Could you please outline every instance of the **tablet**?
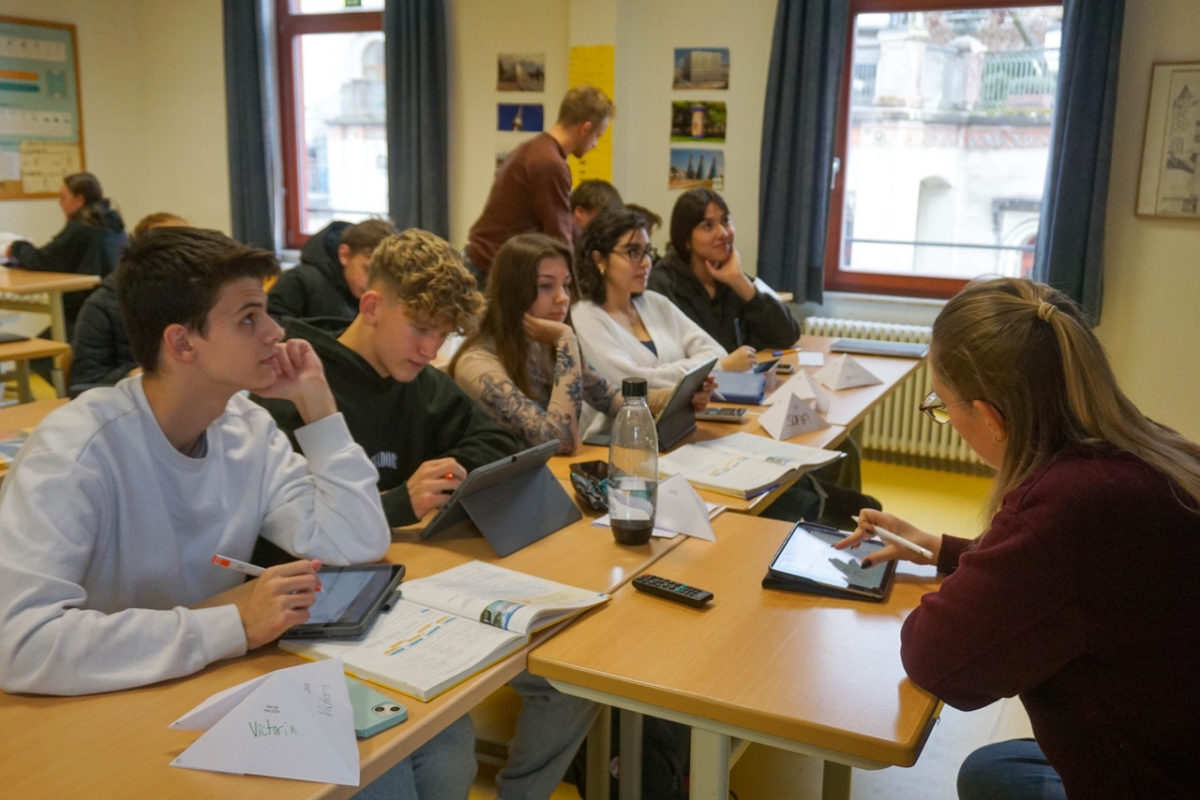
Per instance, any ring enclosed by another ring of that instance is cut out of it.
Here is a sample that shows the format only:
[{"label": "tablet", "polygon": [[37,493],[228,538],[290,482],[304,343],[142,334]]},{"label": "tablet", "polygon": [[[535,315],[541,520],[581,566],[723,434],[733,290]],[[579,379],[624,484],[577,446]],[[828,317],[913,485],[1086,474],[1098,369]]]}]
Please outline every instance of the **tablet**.
[{"label": "tablet", "polygon": [[[669,399],[655,419],[660,452],[665,452],[676,445],[696,428],[695,413],[692,406],[692,396],[703,386],[705,381],[718,362],[715,358],[696,366],[686,372],[677,383]],[[591,434],[583,440],[585,444],[608,447],[611,443],[611,431]]]},{"label": "tablet", "polygon": [[895,572],[895,561],[889,561],[864,569],[860,560],[884,548],[885,543],[873,540],[866,540],[847,550],[834,550],[832,546],[850,533],[814,523],[798,522],[776,554],[763,581],[764,588],[777,588],[843,597],[881,601],[886,595]]},{"label": "tablet", "polygon": [[375,564],[343,567],[323,567],[318,574],[321,581],[321,589],[316,602],[310,609],[310,617],[307,623],[292,627],[282,635],[287,638],[322,638],[359,636],[366,630],[382,608],[392,597],[405,571],[404,564]]}]

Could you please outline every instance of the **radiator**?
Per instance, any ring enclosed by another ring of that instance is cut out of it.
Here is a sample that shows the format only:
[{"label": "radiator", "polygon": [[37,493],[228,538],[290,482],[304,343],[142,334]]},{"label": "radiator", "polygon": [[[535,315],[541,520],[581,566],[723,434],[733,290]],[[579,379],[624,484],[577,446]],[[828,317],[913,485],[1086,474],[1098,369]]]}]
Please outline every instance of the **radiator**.
[{"label": "radiator", "polygon": [[[973,474],[989,475],[991,471],[970,448],[950,425],[937,425],[918,410],[919,403],[932,389],[928,362],[925,362],[868,415],[854,432],[865,457],[880,461]],[[928,326],[903,325],[812,316],[804,318],[803,333],[811,335],[912,342],[929,342],[931,330]]]}]

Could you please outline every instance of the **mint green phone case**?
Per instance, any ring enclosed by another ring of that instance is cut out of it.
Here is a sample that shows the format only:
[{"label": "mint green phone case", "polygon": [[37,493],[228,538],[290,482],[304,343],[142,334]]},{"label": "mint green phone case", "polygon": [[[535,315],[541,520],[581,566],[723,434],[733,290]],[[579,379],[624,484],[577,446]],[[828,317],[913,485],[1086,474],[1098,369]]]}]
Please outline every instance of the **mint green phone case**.
[{"label": "mint green phone case", "polygon": [[367,738],[407,719],[407,710],[405,706],[360,682],[346,675],[346,683],[352,708],[357,738]]}]

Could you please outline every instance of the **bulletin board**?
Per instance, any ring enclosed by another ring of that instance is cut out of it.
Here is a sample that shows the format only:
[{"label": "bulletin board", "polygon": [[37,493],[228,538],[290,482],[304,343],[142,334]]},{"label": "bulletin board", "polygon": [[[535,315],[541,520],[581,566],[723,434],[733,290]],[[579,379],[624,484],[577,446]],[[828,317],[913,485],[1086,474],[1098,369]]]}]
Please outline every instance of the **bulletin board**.
[{"label": "bulletin board", "polygon": [[64,176],[84,169],[83,127],[81,112],[75,25],[0,16],[0,200],[55,197]]}]

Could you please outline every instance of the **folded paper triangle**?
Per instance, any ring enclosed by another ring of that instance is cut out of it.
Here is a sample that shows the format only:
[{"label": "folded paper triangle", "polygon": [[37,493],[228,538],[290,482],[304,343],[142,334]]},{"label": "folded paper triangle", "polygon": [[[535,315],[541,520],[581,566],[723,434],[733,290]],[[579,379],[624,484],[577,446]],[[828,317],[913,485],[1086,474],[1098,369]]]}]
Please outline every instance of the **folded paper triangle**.
[{"label": "folded paper triangle", "polygon": [[849,355],[844,355],[827,362],[826,366],[819,370],[815,375],[816,379],[822,384],[830,389],[839,390],[879,384],[883,382]]},{"label": "folded paper triangle", "polygon": [[794,395],[804,400],[813,408],[820,413],[828,412],[829,402],[829,395],[808,373],[802,371],[787,381],[764,401],[764,405],[772,405],[790,395]]},{"label": "folded paper triangle", "polygon": [[763,428],[776,439],[785,440],[809,432],[829,427],[828,423],[805,401],[793,393],[789,393],[786,400],[773,404],[768,411],[760,416],[759,421]]}]

